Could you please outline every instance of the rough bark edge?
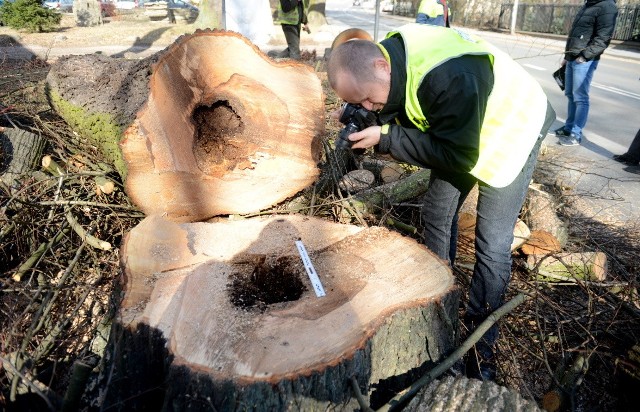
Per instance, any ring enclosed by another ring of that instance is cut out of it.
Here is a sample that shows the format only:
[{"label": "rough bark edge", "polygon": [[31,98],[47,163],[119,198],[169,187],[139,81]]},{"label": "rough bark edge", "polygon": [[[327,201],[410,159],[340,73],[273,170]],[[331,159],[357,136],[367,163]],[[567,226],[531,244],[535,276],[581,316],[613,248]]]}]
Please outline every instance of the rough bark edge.
[{"label": "rough bark edge", "polygon": [[[168,352],[165,337],[156,329],[140,323],[131,328],[115,321],[111,335],[107,366],[103,372],[100,385],[105,393],[105,401],[100,407],[124,411],[139,408],[154,410],[176,410],[199,411],[203,408],[230,411],[281,411],[290,410],[323,411],[327,410],[352,411],[359,405],[350,387],[350,380],[353,376],[375,402],[384,403],[397,389],[434,366],[452,348],[457,338],[457,318],[459,290],[455,285],[440,299],[429,301],[427,307],[415,307],[389,315],[372,337],[341,362],[322,371],[313,371],[309,374],[297,376],[295,380],[286,378],[276,382],[261,381],[243,385],[230,380],[214,380],[206,373],[190,370],[185,366],[175,364],[173,355]],[[383,378],[379,375],[384,372],[384,365],[372,363],[372,358],[381,358],[382,354],[393,359],[401,358],[397,366],[408,368],[407,373]],[[429,324],[435,322],[433,339],[422,334],[405,333],[408,326],[412,332]],[[427,342],[421,354],[403,352],[411,341]],[[404,331],[403,340],[398,341],[398,330]],[[416,359],[423,359],[421,364],[416,364]]]}]

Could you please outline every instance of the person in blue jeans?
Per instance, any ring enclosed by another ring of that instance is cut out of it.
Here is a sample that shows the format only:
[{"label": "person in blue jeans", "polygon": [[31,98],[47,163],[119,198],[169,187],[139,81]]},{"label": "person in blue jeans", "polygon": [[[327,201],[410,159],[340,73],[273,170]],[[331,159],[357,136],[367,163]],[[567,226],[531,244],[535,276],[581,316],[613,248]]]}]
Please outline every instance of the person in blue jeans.
[{"label": "person in blue jeans", "polygon": [[590,106],[589,95],[590,85],[602,54],[609,44],[613,33],[618,11],[614,0],[587,0],[576,16],[566,42],[564,59],[562,65],[566,65],[565,82],[565,91],[568,101],[566,123],[554,132],[559,139],[558,144],[566,146],[575,146],[580,144],[583,136],[582,131],[587,122]]},{"label": "person in blue jeans", "polygon": [[449,21],[450,9],[446,0],[422,0],[419,5],[416,17],[416,23],[437,25],[446,27],[450,27]]}]

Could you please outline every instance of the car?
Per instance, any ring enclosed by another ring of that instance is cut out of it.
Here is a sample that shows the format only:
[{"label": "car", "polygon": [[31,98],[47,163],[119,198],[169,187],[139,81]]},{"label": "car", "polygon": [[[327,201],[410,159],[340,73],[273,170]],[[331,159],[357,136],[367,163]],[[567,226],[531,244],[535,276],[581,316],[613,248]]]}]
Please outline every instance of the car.
[{"label": "car", "polygon": [[381,11],[386,12],[393,12],[394,8],[394,6],[393,1],[387,0],[385,0],[380,3],[380,5]]},{"label": "car", "polygon": [[47,0],[42,4],[47,8],[56,10],[62,13],[71,13],[73,10],[73,0]]}]

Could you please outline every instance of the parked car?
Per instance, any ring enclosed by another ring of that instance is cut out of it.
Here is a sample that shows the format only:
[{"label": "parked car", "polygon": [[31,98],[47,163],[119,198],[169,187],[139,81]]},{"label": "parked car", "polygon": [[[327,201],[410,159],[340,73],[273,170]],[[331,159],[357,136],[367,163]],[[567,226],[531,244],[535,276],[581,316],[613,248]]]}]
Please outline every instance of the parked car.
[{"label": "parked car", "polygon": [[70,13],[73,11],[73,0],[46,0],[43,4],[45,7],[59,11],[59,12]]},{"label": "parked car", "polygon": [[381,11],[386,12],[393,12],[394,8],[394,6],[393,1],[389,0],[385,0],[380,3]]},{"label": "parked car", "polygon": [[145,10],[144,14],[152,20],[161,20],[168,18],[170,22],[174,23],[177,20],[185,20],[189,22],[194,22],[199,13],[199,9],[195,6],[183,0],[144,0],[143,6]]},{"label": "parked car", "polygon": [[126,10],[131,10],[139,7],[139,1],[137,0],[116,0],[115,4],[115,8],[117,9]]}]

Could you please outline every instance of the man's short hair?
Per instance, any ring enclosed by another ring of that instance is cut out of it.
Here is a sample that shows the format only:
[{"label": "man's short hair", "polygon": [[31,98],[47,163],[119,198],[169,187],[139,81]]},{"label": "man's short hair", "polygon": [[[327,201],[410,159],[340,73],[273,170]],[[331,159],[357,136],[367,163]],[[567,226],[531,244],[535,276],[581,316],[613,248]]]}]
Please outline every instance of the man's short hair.
[{"label": "man's short hair", "polygon": [[332,50],[328,61],[327,72],[330,85],[334,88],[337,73],[342,70],[352,75],[358,81],[367,82],[371,82],[375,80],[374,59],[384,57],[377,44],[368,40],[354,39],[341,44]]}]

